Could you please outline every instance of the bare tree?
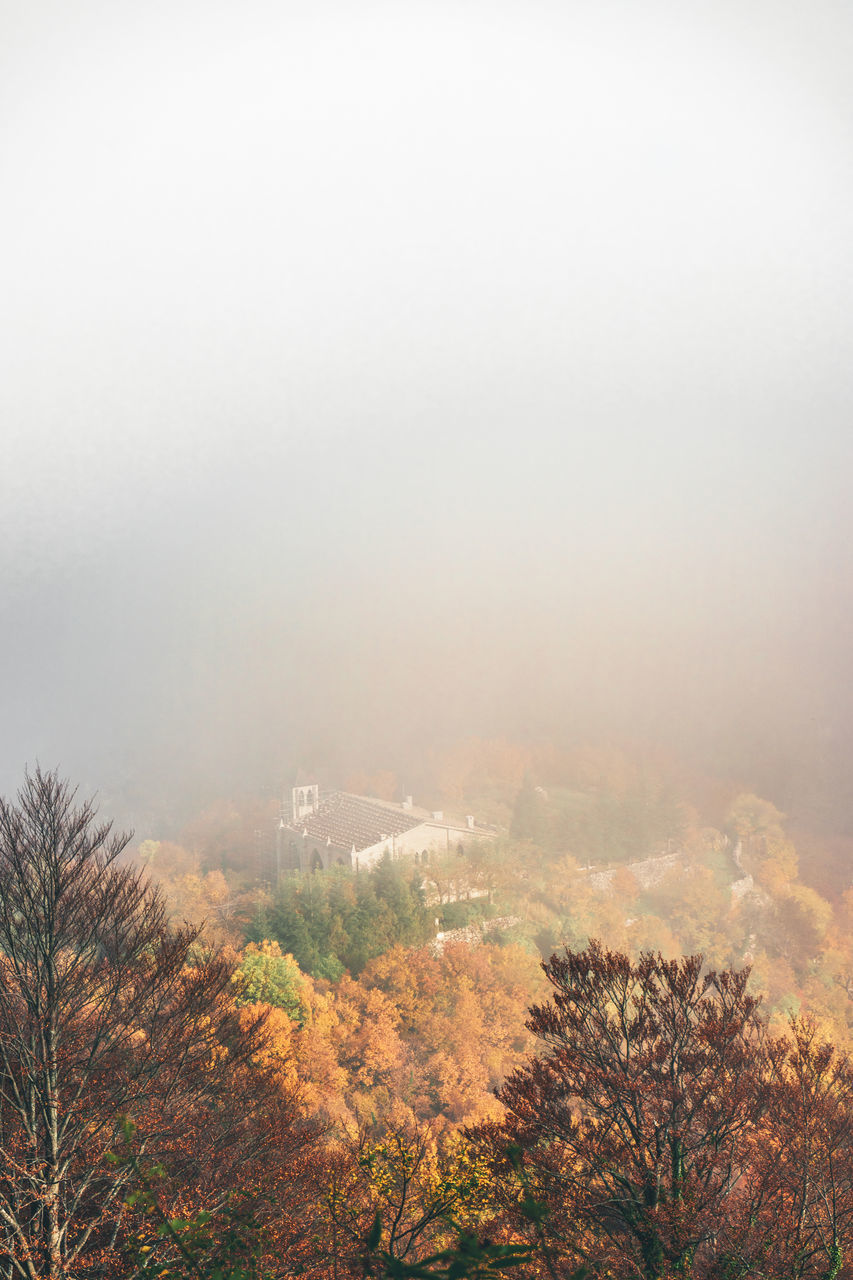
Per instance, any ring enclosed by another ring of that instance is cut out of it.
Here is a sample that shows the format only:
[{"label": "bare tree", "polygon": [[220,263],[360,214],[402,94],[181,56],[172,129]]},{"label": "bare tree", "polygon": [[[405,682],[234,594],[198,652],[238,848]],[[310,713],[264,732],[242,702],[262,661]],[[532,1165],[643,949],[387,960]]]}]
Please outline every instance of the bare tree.
[{"label": "bare tree", "polygon": [[196,928],[170,929],[159,893],[119,857],[130,838],[98,820],[92,803],[78,803],[75,791],[56,774],[37,770],[27,776],[15,804],[0,799],[0,1273],[12,1280],[100,1271],[120,1227],[126,1164],[109,1165],[104,1156],[120,1139],[122,1113],[134,1116],[150,1152],[178,1154],[188,1132],[204,1132],[209,1149],[218,1134],[225,1146],[252,1107],[228,1105],[236,1075],[260,1046],[262,1018],[241,1027],[231,1001],[225,998],[230,971],[222,959],[201,953]]}]

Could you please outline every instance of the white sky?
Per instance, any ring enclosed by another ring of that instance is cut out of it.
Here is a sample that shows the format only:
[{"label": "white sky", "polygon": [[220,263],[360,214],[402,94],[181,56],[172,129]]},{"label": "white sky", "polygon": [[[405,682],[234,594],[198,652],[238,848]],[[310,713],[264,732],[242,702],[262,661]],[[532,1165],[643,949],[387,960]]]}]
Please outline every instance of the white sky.
[{"label": "white sky", "polygon": [[[501,727],[495,689],[515,689],[531,665],[541,673],[529,707],[508,698],[505,721],[516,729],[566,719],[577,696],[560,655],[577,651],[579,671],[621,630],[627,638],[600,679],[628,695],[668,613],[683,657],[682,691],[707,679],[714,624],[729,619],[725,658],[749,686],[780,664],[769,702],[804,669],[809,690],[844,676],[837,636],[847,627],[853,311],[853,13],[847,3],[717,0],[713,3],[572,2],[219,3],[0,2],[0,338],[0,567],[5,601],[0,782],[36,755],[93,771],[119,755],[128,771],[169,742],[231,741],[209,768],[235,768],[252,734],[298,757],[300,733],[347,737],[384,681],[400,692],[420,677],[412,724],[427,726],[437,690],[452,687],[460,725]],[[740,646],[729,642],[732,616],[749,631]]]}]

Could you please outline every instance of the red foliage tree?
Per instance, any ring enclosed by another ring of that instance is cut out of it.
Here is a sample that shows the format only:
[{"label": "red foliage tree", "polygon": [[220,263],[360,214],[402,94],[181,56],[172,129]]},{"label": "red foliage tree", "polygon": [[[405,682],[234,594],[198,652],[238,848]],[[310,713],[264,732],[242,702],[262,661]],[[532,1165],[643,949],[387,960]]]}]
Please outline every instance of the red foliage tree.
[{"label": "red foliage tree", "polygon": [[552,999],[532,1007],[529,1025],[547,1050],[509,1078],[498,1094],[509,1112],[503,1124],[483,1125],[471,1132],[506,1166],[506,1151],[522,1161],[522,1176],[548,1206],[547,1232],[571,1253],[588,1255],[593,1250],[619,1274],[640,1274],[652,1280],[668,1274],[707,1270],[723,1257],[743,1254],[727,1227],[740,1192],[746,1151],[769,1099],[757,999],[747,992],[748,971],[703,972],[701,956],[672,961],[647,953],[635,962],[594,942],[586,951],[554,956],[543,968],[554,989]]},{"label": "red foliage tree", "polygon": [[764,1274],[784,1275],[794,1280],[810,1277],[832,1280],[841,1270],[853,1233],[853,1066],[847,1056],[819,1038],[814,1024],[807,1018],[793,1019],[790,1036],[773,1041],[768,1047],[767,1064],[771,1103],[759,1126],[744,1175],[745,1189],[733,1211],[740,1220],[737,1235],[741,1242],[738,1260],[743,1270],[751,1260],[760,1257]]}]

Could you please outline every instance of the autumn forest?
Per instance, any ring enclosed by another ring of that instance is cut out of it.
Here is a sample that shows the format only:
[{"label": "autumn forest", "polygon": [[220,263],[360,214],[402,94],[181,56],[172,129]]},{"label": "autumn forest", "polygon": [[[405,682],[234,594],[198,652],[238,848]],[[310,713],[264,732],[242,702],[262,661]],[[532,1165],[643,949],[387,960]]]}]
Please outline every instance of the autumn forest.
[{"label": "autumn forest", "polygon": [[[0,974],[1,1267],[9,1280],[49,1276],[276,1277],[425,1276],[832,1277],[853,1274],[852,891],[843,885],[835,848],[813,840],[803,867],[783,814],[768,800],[622,750],[536,751],[502,742],[466,741],[435,767],[437,797],[484,814],[497,835],[419,863],[385,856],[374,868],[262,876],[264,800],[244,799],[199,815],[170,841],[124,837],[61,776],[36,770],[0,811]],[[350,780],[366,792],[391,792],[396,781],[387,773]]]}]

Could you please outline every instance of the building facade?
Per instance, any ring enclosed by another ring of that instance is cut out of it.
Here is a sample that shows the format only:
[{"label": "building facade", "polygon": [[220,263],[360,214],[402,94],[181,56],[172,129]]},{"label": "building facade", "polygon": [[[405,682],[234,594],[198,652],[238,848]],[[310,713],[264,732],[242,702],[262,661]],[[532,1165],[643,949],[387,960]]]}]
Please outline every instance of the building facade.
[{"label": "building facade", "polygon": [[277,832],[276,867],[278,875],[293,870],[310,871],[325,870],[338,865],[364,870],[376,865],[387,852],[392,859],[407,856],[428,862],[432,855],[465,846],[475,840],[494,838],[494,830],[475,823],[473,816],[468,816],[461,822],[445,819],[443,813],[416,809],[409,796],[401,805],[339,791],[321,796],[317,784],[293,788],[288,812],[283,811]]}]

